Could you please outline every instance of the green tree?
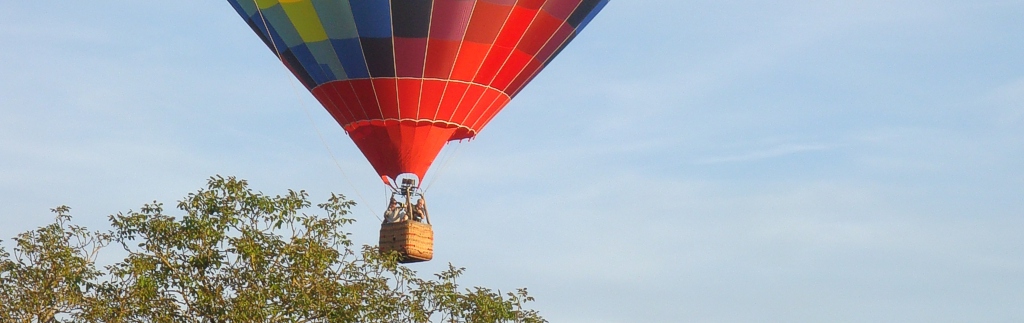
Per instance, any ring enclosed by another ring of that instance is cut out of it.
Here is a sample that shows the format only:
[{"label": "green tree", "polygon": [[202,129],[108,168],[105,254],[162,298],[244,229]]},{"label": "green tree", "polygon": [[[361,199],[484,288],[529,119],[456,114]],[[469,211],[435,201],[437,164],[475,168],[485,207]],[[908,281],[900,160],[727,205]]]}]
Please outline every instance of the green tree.
[{"label": "green tree", "polygon": [[[414,271],[398,263],[398,254],[381,254],[371,245],[357,250],[343,228],[355,220],[346,217],[354,203],[337,194],[313,209],[305,191],[289,191],[284,195],[270,196],[251,190],[243,179],[211,177],[206,188],[191,194],[176,205],[183,213],[180,218],[166,214],[162,203],[145,204],[139,211],[110,215],[111,232],[102,233],[71,225],[67,207],[56,208],[57,220],[54,224],[17,236],[14,257],[0,248],[0,322],[433,322],[545,322],[536,311],[523,308],[532,299],[524,288],[507,294],[484,288],[463,289],[456,281],[465,269],[452,267],[430,279],[419,278]],[[98,251],[109,245],[122,247],[128,256],[99,270],[95,264]],[[306,214],[315,209],[322,214]]]},{"label": "green tree", "polygon": [[62,206],[52,210],[56,215],[55,223],[21,234],[14,238],[16,244],[14,258],[0,246],[0,322],[53,322],[63,315],[76,315],[85,312],[88,306],[96,302],[93,296],[96,281],[102,274],[93,264],[100,249],[107,245],[110,238],[109,234],[93,233],[82,227],[70,224],[69,208]]}]

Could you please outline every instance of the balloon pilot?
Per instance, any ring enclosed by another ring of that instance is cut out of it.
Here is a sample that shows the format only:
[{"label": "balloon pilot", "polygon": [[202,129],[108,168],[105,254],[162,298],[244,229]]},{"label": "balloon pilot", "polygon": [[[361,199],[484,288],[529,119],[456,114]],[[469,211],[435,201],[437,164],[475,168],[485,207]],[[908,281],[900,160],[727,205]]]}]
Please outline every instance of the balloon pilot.
[{"label": "balloon pilot", "polygon": [[[384,213],[384,218],[383,223],[396,223],[408,221],[412,221],[430,224],[429,215],[427,211],[425,199],[424,195],[419,189],[414,179],[406,178],[402,180],[402,184],[398,189],[394,189],[387,208]],[[416,200],[415,204],[412,200]]]}]

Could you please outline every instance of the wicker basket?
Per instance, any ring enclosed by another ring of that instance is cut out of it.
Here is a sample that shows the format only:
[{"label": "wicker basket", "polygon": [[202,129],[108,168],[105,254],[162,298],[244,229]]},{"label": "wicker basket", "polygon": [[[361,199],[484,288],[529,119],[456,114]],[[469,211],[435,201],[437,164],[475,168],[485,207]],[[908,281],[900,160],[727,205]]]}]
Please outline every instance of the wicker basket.
[{"label": "wicker basket", "polygon": [[431,260],[433,256],[433,233],[431,225],[415,221],[404,221],[395,223],[385,223],[381,226],[379,246],[381,252],[397,251],[403,255],[400,263],[411,263],[427,261]]}]

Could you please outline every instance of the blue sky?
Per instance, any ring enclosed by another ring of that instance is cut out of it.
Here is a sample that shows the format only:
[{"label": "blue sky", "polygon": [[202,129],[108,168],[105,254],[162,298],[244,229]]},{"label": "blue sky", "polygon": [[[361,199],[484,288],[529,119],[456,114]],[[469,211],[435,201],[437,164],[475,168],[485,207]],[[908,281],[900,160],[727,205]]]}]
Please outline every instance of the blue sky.
[{"label": "blue sky", "polygon": [[[442,270],[449,262],[470,268],[464,283],[500,288],[528,287],[539,300],[534,306],[553,322],[1017,322],[1024,318],[1024,107],[1024,1],[867,0],[846,2],[614,0],[575,42],[473,141],[448,150],[427,179],[437,241],[435,262],[413,266],[425,274]],[[0,160],[0,239],[52,221],[48,208],[70,205],[79,224],[105,229],[106,216],[156,200],[172,204],[216,174],[239,176],[267,194],[305,188],[317,202],[338,191],[359,201],[352,230],[358,243],[374,244],[386,194],[369,165],[331,119],[272,56],[224,1],[122,1],[49,3],[29,0],[7,3],[0,18]]]}]

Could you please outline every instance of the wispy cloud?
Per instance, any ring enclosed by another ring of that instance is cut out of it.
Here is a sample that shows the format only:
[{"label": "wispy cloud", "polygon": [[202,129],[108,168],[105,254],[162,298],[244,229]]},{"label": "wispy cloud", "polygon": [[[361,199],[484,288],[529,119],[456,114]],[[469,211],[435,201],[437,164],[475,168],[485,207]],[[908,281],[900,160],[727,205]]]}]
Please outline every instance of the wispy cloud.
[{"label": "wispy cloud", "polygon": [[[435,223],[437,260],[415,267],[425,273],[446,268],[448,262],[468,267],[465,285],[528,286],[552,321],[666,322],[827,321],[1007,321],[1024,315],[1015,303],[1024,287],[1020,227],[1024,107],[1024,79],[1019,75],[1023,46],[1006,40],[1019,35],[1020,1],[870,0],[847,2],[791,2],[642,0],[614,2],[477,140],[462,144],[445,171],[442,157],[427,176],[440,178],[429,193]],[[156,199],[172,203],[213,174],[238,175],[271,194],[289,188],[345,193],[360,202],[353,228],[358,243],[374,243],[378,223],[365,207],[380,210],[388,195],[359,151],[315,102],[307,105],[347,175],[338,173],[299,105],[289,75],[225,3],[194,1],[189,7],[152,2],[93,2],[61,6],[22,1],[0,12],[0,39],[12,45],[0,55],[0,217],[0,240],[49,219],[46,209],[66,202],[84,219],[103,224],[103,215]],[[24,214],[42,214],[41,220],[26,219]]]},{"label": "wispy cloud", "polygon": [[700,165],[749,162],[767,159],[777,158],[804,153],[826,151],[835,149],[834,146],[815,144],[785,144],[765,149],[761,149],[730,155],[705,157],[697,159],[694,163]]},{"label": "wispy cloud", "polygon": [[985,103],[995,105],[997,113],[997,124],[1007,125],[1024,122],[1024,78],[1022,78],[1001,86],[993,90],[988,96]]}]

